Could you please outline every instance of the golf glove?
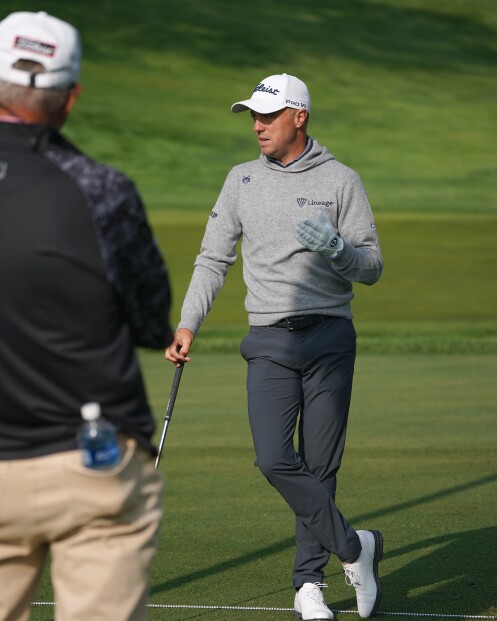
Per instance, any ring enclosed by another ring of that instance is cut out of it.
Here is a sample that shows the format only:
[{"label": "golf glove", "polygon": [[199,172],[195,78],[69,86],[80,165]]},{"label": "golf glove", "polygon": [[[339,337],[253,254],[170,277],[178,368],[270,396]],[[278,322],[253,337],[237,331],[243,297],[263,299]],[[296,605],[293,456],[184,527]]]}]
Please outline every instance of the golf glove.
[{"label": "golf glove", "polygon": [[334,259],[343,248],[344,244],[343,240],[331,223],[320,210],[318,213],[318,221],[310,220],[301,221],[297,223],[296,232],[296,239],[305,247],[312,251],[319,252]]}]

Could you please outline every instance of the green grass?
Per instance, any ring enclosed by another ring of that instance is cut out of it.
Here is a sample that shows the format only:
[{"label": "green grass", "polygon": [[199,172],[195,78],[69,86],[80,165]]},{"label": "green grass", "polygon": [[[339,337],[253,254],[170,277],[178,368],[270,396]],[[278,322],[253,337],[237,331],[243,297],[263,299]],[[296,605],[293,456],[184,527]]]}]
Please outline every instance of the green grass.
[{"label": "green grass", "polygon": [[[361,173],[375,212],[385,263],[383,278],[372,288],[357,285],[354,309],[359,351],[348,441],[339,487],[339,503],[356,527],[379,527],[385,532],[386,550],[382,570],[385,592],[381,610],[441,614],[497,614],[496,485],[497,263],[494,243],[497,238],[497,17],[494,0],[286,0],[254,0],[250,5],[224,0],[147,0],[141,2],[32,0],[20,8],[18,0],[2,0],[2,16],[13,10],[47,10],[74,23],[82,32],[85,53],[82,78],[85,90],[64,131],[89,155],[125,170],[135,181],[143,197],[170,270],[174,290],[173,323],[177,321],[207,217],[230,167],[258,155],[248,116],[229,113],[231,103],[246,96],[261,77],[286,70],[308,82],[313,102],[310,132],[337,157]],[[240,259],[230,271],[225,285],[195,343],[192,363],[185,372],[162,464],[166,480],[165,518],[151,585],[153,603],[291,607],[292,598],[289,577],[293,559],[292,514],[252,465],[254,456],[246,416],[243,361],[235,352],[247,327]],[[263,621],[290,617],[285,613],[152,609],[150,620]],[[160,426],[174,370],[159,354],[141,353],[150,395]],[[335,561],[329,565],[327,598],[334,609],[352,609],[354,602]],[[53,600],[48,573],[44,573],[37,600]],[[51,607],[38,607],[32,617],[41,621],[54,619]]]},{"label": "green grass", "polygon": [[[497,420],[495,416],[497,355],[421,355],[358,356],[347,446],[339,480],[338,501],[345,515],[359,528],[381,528],[385,538],[385,556],[381,568],[384,586],[383,611],[497,616],[495,589],[497,530],[494,522],[497,509]],[[291,607],[293,596],[289,578],[293,561],[292,513],[253,465],[254,456],[246,414],[245,391],[245,363],[238,354],[218,355],[198,354],[185,369],[161,463],[166,483],[165,512],[159,553],[155,560],[151,584],[152,604]],[[150,397],[160,426],[175,369],[158,354],[143,353],[142,359],[146,372]],[[182,609],[151,610],[150,619],[177,621],[191,619],[247,621],[291,618],[288,613],[209,611]],[[349,589],[345,586],[338,562],[332,558],[327,571],[327,598],[333,609],[351,610],[355,605]],[[53,601],[46,574],[36,600]],[[54,617],[51,607],[36,608],[34,619],[45,621]]]},{"label": "green grass", "polygon": [[[253,0],[249,6],[227,0],[143,0],[125,5],[115,0],[88,0],[70,3],[59,0],[31,0],[26,7],[47,9],[75,23],[82,32],[85,53],[82,79],[86,89],[68,124],[66,133],[92,155],[121,167],[135,179],[150,209],[204,209],[214,202],[227,172],[235,164],[258,155],[248,115],[231,115],[230,106],[236,100],[247,97],[256,83],[267,75],[284,71],[298,75],[308,83],[313,103],[310,132],[339,159],[361,172],[376,212],[496,213],[497,49],[495,6],[492,0],[408,0],[287,0],[283,8],[277,0]],[[2,0],[2,13],[19,8],[19,0]]]},{"label": "green grass", "polygon": [[[385,263],[385,270],[379,282],[372,287],[356,285],[353,307],[361,352],[383,353],[416,352],[460,353],[464,352],[497,353],[497,293],[495,240],[497,236],[497,216],[460,216],[454,219],[444,215],[405,215],[381,214],[377,222]],[[173,283],[174,301],[172,316],[174,324],[178,321],[183,298],[187,288],[204,229],[205,216],[172,217],[168,223],[166,215],[152,214],[154,229],[168,262]],[[240,340],[247,330],[247,319],[243,304],[245,289],[242,276],[242,262],[241,257],[228,273],[226,282],[197,338],[195,345],[197,351],[221,352],[236,351]]]},{"label": "green grass", "polygon": [[[495,513],[497,508],[495,388],[496,356],[430,356],[363,356],[358,361],[347,446],[338,493],[339,502],[356,527],[381,527],[387,543],[384,567],[385,593],[383,611],[497,614],[494,589],[496,549]],[[159,571],[152,588],[153,601],[219,603],[219,588],[231,604],[288,606],[291,598],[287,575],[293,562],[292,517],[288,508],[252,465],[254,456],[246,417],[244,396],[245,364],[238,356],[197,356],[185,373],[163,466],[168,484],[169,517],[166,521],[161,567],[167,567],[168,555],[176,561],[167,577]],[[353,608],[353,600],[345,587],[337,562],[331,562],[328,574],[330,600],[335,608]],[[151,391],[154,404],[164,404],[163,391]],[[227,613],[222,617],[215,613],[206,618],[239,618]],[[153,365],[158,375],[165,374],[157,360]],[[186,619],[184,612],[168,618]],[[212,494],[217,487],[222,496]]]}]

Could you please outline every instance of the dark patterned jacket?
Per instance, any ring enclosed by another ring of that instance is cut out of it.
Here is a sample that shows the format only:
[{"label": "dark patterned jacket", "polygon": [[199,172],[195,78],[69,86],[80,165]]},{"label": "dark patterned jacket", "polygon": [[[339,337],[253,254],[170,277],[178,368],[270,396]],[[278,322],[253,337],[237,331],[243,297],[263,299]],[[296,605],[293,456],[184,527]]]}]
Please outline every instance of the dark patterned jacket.
[{"label": "dark patterned jacket", "polygon": [[112,421],[122,433],[134,437],[152,453],[153,448],[150,442],[154,427],[136,354],[135,347],[162,349],[173,339],[169,316],[171,297],[167,271],[151,232],[139,197],[131,181],[120,172],[91,160],[79,151],[56,131],[41,125],[0,123],[0,460],[32,457],[76,448],[76,430],[81,423],[80,406],[87,401],[101,402],[104,416]]}]

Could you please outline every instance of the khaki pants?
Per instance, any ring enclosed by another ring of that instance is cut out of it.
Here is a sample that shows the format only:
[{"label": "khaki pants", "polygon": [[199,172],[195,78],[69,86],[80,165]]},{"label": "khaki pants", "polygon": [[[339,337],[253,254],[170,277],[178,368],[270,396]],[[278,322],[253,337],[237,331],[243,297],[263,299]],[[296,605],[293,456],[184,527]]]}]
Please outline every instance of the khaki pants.
[{"label": "khaki pants", "polygon": [[0,621],[27,621],[45,559],[50,550],[52,558],[51,570],[56,602],[55,617],[57,621],[145,621],[151,563],[158,544],[158,532],[162,511],[162,478],[154,468],[153,459],[132,440],[123,441],[123,459],[119,465],[107,471],[96,471],[82,467],[80,451],[71,451],[32,459],[0,461]]}]

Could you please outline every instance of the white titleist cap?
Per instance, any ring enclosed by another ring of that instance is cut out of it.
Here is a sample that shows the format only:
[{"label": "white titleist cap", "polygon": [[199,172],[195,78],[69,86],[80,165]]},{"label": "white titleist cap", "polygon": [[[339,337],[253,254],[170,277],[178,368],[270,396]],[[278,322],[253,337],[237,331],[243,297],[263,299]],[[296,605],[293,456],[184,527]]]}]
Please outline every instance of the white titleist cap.
[{"label": "white titleist cap", "polygon": [[270,76],[261,81],[255,88],[250,99],[234,103],[231,108],[232,112],[241,112],[250,109],[258,113],[266,114],[278,111],[286,107],[305,110],[309,113],[311,105],[309,92],[304,82],[294,76],[285,74]]},{"label": "white titleist cap", "polygon": [[[44,12],[14,12],[0,22],[0,79],[10,83],[41,88],[65,89],[78,82],[81,56],[81,46],[78,31],[69,24]],[[45,73],[34,74],[12,67],[19,60],[35,61],[43,65]]]}]

